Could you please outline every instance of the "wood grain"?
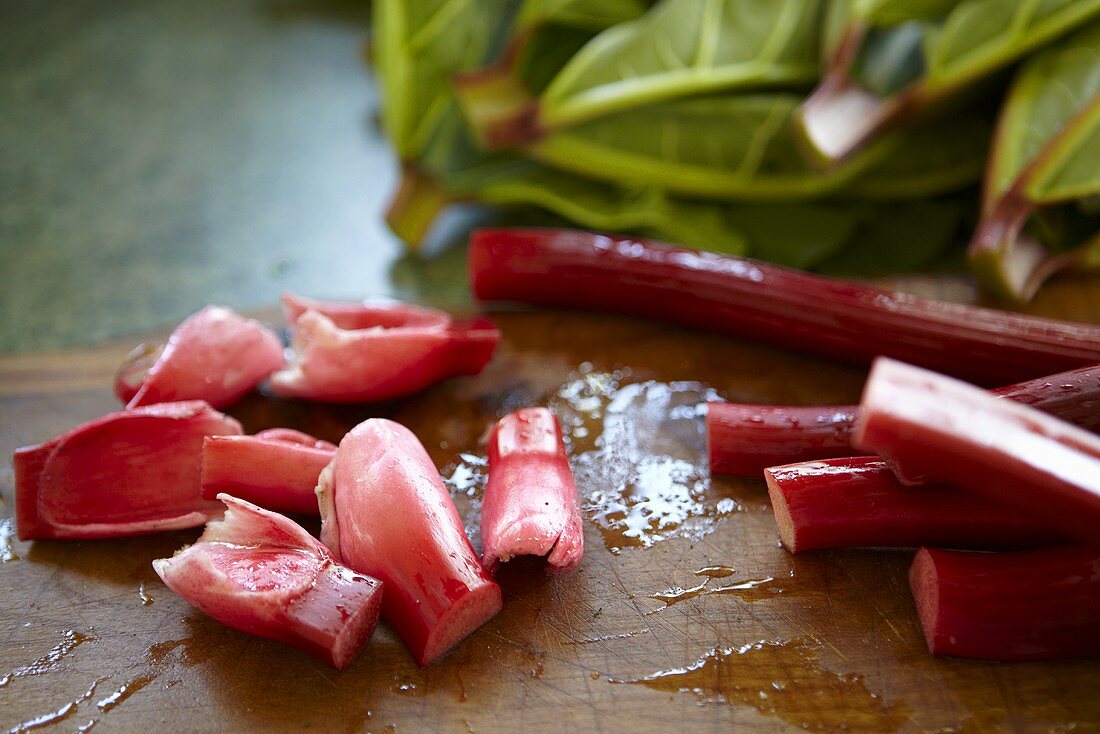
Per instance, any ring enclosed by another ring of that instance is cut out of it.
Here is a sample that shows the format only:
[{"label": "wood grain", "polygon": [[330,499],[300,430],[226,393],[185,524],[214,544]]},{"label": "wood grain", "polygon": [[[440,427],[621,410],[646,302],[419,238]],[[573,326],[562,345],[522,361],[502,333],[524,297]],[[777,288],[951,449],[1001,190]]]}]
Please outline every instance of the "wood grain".
[{"label": "wood grain", "polygon": [[[535,563],[513,562],[500,573],[507,601],[503,612],[438,664],[421,671],[384,625],[352,667],[340,674],[299,652],[223,628],[166,590],[152,572],[150,562],[195,539],[197,531],[109,541],[13,543],[14,558],[0,565],[0,620],[6,633],[0,660],[0,724],[9,728],[53,712],[60,720],[49,731],[71,731],[94,720],[102,731],[407,731],[731,731],[817,730],[822,731],[1100,731],[1097,661],[1004,665],[930,657],[924,647],[905,576],[911,552],[835,551],[792,557],[779,547],[762,481],[706,477],[698,421],[689,409],[708,388],[729,399],[750,402],[845,402],[857,399],[864,371],[797,354],[624,318],[546,311],[496,315],[505,337],[494,363],[478,378],[451,381],[414,398],[378,406],[330,407],[252,396],[231,411],[251,430],[286,424],[334,441],[366,416],[387,415],[413,428],[448,477],[458,464],[475,471],[485,429],[500,415],[523,405],[549,404],[574,418],[571,449],[587,504],[586,557],[577,573],[549,579]],[[110,392],[111,377],[130,344],[51,355],[31,355],[0,360],[0,450],[36,442],[118,407]],[[1054,284],[1032,310],[1100,324],[1100,287],[1095,280]],[[638,499],[648,491],[662,498],[680,481],[670,525],[626,536],[597,498],[628,496],[631,512],[665,511]],[[689,599],[666,606],[660,592],[700,585],[696,571],[709,565],[733,568]],[[910,289],[969,297],[943,280],[904,283]],[[476,521],[477,487],[455,493],[466,520]],[[0,469],[0,493],[10,515],[13,483],[10,465]],[[679,398],[690,411],[670,420],[667,401]],[[724,592],[715,589],[754,579],[758,587]],[[610,400],[632,390],[633,403],[611,407]],[[638,473],[643,463],[657,476]]]}]

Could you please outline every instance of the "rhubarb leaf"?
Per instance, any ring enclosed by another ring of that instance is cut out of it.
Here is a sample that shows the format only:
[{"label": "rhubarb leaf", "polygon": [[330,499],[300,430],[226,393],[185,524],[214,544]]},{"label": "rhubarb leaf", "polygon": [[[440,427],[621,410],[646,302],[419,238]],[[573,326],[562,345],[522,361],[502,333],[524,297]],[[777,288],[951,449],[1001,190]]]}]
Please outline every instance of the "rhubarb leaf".
[{"label": "rhubarb leaf", "polygon": [[511,147],[538,137],[546,130],[565,127],[606,114],[677,97],[722,90],[811,84],[818,73],[818,26],[824,0],[664,0],[639,19],[611,27],[596,36],[571,59],[536,102],[518,96],[506,106],[498,96],[478,95],[463,98],[463,109],[477,130],[477,138],[488,147]]},{"label": "rhubarb leaf", "polygon": [[957,3],[929,4],[928,10],[942,10],[953,4],[944,17],[868,28],[870,16],[893,22],[905,15],[878,10],[863,18],[850,14],[845,29],[837,30],[835,17],[831,17],[826,33],[832,52],[828,70],[820,86],[806,102],[799,115],[799,125],[815,156],[835,165],[887,129],[905,121],[942,100],[988,76],[1100,14],[1100,0],[963,0]]},{"label": "rhubarb leaf", "polygon": [[966,119],[949,125],[886,137],[836,168],[821,172],[805,163],[790,121],[800,99],[790,94],[777,93],[685,99],[656,104],[635,112],[603,117],[548,136],[526,149],[532,156],[558,168],[625,185],[656,186],[681,195],[759,201],[809,199],[855,187],[851,193],[884,198],[927,195],[955,189],[977,179],[984,163],[988,127],[980,121]]},{"label": "rhubarb leaf", "polygon": [[[1100,195],[1100,21],[1085,28],[1026,62],[1013,82],[1004,105],[986,179],[983,220],[971,244],[970,255],[975,271],[986,286],[1005,297],[1028,300],[1046,277],[1088,255],[1088,242],[1097,229],[1096,217],[1087,212],[1089,197]],[[1078,199],[1085,202],[1084,209],[1057,206]]]},{"label": "rhubarb leaf", "polygon": [[415,2],[400,0],[376,0],[373,9],[373,65],[383,93],[383,126],[402,160],[415,159],[425,147],[453,101],[450,91],[451,77],[457,72],[478,67],[495,54],[502,30],[514,11],[515,0],[419,0]]},{"label": "rhubarb leaf", "polygon": [[526,0],[519,11],[516,23],[516,31],[521,32],[547,24],[597,31],[637,18],[645,12],[648,4],[642,0]]}]

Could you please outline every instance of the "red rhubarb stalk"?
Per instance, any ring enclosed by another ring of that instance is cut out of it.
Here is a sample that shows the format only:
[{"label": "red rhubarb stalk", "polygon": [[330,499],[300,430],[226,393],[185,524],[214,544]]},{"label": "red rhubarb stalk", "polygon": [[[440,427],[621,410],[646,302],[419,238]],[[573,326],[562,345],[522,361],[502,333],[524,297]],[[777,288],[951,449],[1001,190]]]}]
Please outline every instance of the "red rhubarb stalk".
[{"label": "red rhubarb stalk", "polygon": [[881,357],[876,361],[866,385],[854,437],[856,447],[877,454],[904,468],[902,479],[918,477],[929,482],[941,482],[974,491],[993,502],[1010,504],[1049,523],[1050,527],[1094,545],[1099,541],[1095,528],[1100,527],[1100,437],[1027,406],[1008,400],[1001,400],[983,390],[944,376]]},{"label": "red rhubarb stalk", "polygon": [[256,321],[245,318],[226,308],[209,306],[189,317],[174,330],[163,348],[142,345],[131,354],[120,368],[116,378],[115,393],[130,408],[158,403],[191,400],[204,400],[217,409],[236,402],[284,363],[282,343],[274,332]]},{"label": "red rhubarb stalk", "polygon": [[[706,420],[711,471],[742,476],[757,476],[767,467],[812,460],[849,456],[856,452],[852,444],[852,433],[859,410],[859,406],[775,406],[708,402]],[[1025,404],[1089,430],[1100,430],[1100,364],[994,389],[992,394]]]},{"label": "red rhubarb stalk", "polygon": [[853,455],[851,432],[859,406],[776,406],[712,402],[707,405],[706,421],[709,461],[712,472],[757,477],[768,467],[812,460]]},{"label": "red rhubarb stalk", "polygon": [[204,439],[202,460],[202,495],[204,499],[214,499],[219,493],[227,493],[271,510],[301,514],[315,515],[319,513],[315,491],[320,473],[334,457],[336,446],[290,429],[272,429],[253,436],[215,436]]},{"label": "red rhubarb stalk", "polygon": [[340,669],[346,668],[366,643],[376,626],[383,595],[381,582],[336,563],[326,548],[290,519],[222,493],[218,497],[226,506],[224,519],[211,521],[197,542],[168,559],[153,560],[153,567],[165,584],[195,607],[228,626],[241,631],[297,647]]},{"label": "red rhubarb stalk", "polygon": [[882,354],[991,384],[1027,379],[1100,362],[1100,326],[1070,323],[929,300],[744,259],[684,249],[640,239],[600,235],[583,231],[545,229],[476,230],[471,239],[469,266],[474,293],[481,300],[517,301],[542,305],[604,310],[646,317],[747,337],[865,364]]},{"label": "red rhubarb stalk", "polygon": [[110,414],[81,425],[45,443],[17,449],[14,456],[17,527],[20,539],[61,538],[108,538],[198,526],[221,511],[220,504],[203,500],[200,494],[200,474],[203,440],[208,435],[240,435],[241,425],[201,401],[158,404]]},{"label": "red rhubarb stalk", "polygon": [[910,583],[929,650],[934,654],[983,659],[1012,661],[1066,658],[1100,654],[1100,552],[1093,548],[1073,547],[1014,553],[975,553],[920,549],[910,569]]},{"label": "red rhubarb stalk", "polygon": [[438,310],[402,304],[332,303],[313,301],[288,294],[283,297],[284,310],[291,325],[293,358],[286,368],[271,377],[271,388],[282,396],[341,403],[379,401],[413,394],[449,377],[478,374],[489,361],[499,339],[499,331],[486,319],[476,319],[466,322],[453,322],[448,314]]},{"label": "red rhubarb stalk", "polygon": [[573,569],[579,564],[583,553],[583,529],[574,479],[565,450],[559,423],[551,411],[545,408],[528,408],[508,415],[497,423],[490,437],[488,449],[488,479],[483,498],[481,530],[484,549],[483,564],[493,573],[499,564],[519,555],[546,556],[548,572],[559,574]]},{"label": "red rhubarb stalk", "polygon": [[899,482],[886,462],[874,456],[805,462],[766,469],[765,477],[781,541],[792,553],[823,548],[854,547],[911,547],[926,546],[988,550],[1034,548],[1053,545],[1063,540],[1030,514],[948,486],[907,487]]},{"label": "red rhubarb stalk", "polygon": [[499,612],[502,605],[501,590],[484,569],[465,534],[460,517],[432,461],[414,434],[402,425],[383,419],[368,419],[346,435],[340,443],[332,464],[323,471],[317,488],[323,525],[321,539],[337,558],[353,569],[382,580],[386,587],[381,614],[403,640],[418,664],[426,667]]}]

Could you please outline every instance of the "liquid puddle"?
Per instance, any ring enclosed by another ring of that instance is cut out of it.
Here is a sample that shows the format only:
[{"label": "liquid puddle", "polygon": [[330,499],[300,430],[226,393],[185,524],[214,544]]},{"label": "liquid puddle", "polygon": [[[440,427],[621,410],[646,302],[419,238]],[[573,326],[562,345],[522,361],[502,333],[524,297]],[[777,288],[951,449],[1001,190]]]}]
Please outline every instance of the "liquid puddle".
[{"label": "liquid puddle", "polygon": [[582,639],[569,641],[565,644],[574,645],[584,645],[632,638],[641,635],[650,633],[650,629],[642,629],[622,633],[583,638]]},{"label": "liquid puddle", "polygon": [[480,525],[482,498],[487,478],[487,458],[471,453],[460,453],[458,462],[442,472],[444,483],[464,520],[465,530],[474,548],[480,549]]},{"label": "liquid puddle", "polygon": [[648,382],[620,385],[630,371],[595,372],[585,363],[576,378],[562,386],[550,404],[561,421],[577,484],[582,492],[582,506],[589,519],[600,528],[606,546],[614,554],[627,547],[646,547],[671,538],[698,539],[714,531],[723,518],[743,509],[733,498],[708,499],[710,480],[706,450],[704,415],[706,402],[717,397],[716,391],[698,382]]},{"label": "liquid puddle", "polygon": [[14,518],[7,518],[0,521],[0,563],[4,564],[20,560],[21,557],[15,552],[14,543],[17,536],[14,525]]},{"label": "liquid puddle", "polygon": [[71,629],[63,632],[63,640],[52,648],[44,655],[27,665],[19,667],[0,677],[0,688],[6,687],[13,679],[17,678],[40,675],[55,669],[58,663],[78,647],[86,642],[94,642],[97,638],[93,635],[77,632]]},{"label": "liquid puddle", "polygon": [[[666,608],[680,602],[700,597],[714,595],[734,595],[748,601],[754,601],[780,593],[781,589],[772,587],[760,592],[775,581],[775,576],[715,586],[710,583],[715,579],[727,578],[735,572],[733,568],[725,566],[711,566],[695,570],[694,575],[702,578],[701,582],[689,588],[675,587],[650,595],[649,598],[663,602]],[[659,609],[649,613],[657,613]]]},{"label": "liquid puddle", "polygon": [[113,709],[156,679],[154,674],[146,673],[133,678],[122,685],[109,695],[96,703],[97,708],[102,712],[106,713]]},{"label": "liquid puddle", "polygon": [[637,679],[610,679],[611,683],[639,685],[661,691],[692,694],[703,704],[719,703],[749,706],[766,715],[774,715],[803,728],[832,731],[855,728],[860,724],[874,731],[893,731],[908,721],[908,707],[903,704],[886,705],[875,692],[869,691],[860,675],[835,673],[822,668],[817,661],[811,645],[807,640],[779,641],[762,640],[737,647],[715,647],[687,666],[657,671]]},{"label": "liquid puddle", "polygon": [[[104,679],[97,679],[91,683],[88,689],[79,697],[74,700],[63,705],[54,711],[45,713],[22,722],[9,729],[8,734],[16,734],[52,725],[68,719],[78,711],[80,704],[88,700],[93,696],[98,685]],[[85,732],[91,729],[96,721],[92,720],[86,725],[78,728],[77,732]]]},{"label": "liquid puddle", "polygon": [[140,582],[138,589],[138,596],[140,601],[143,606],[151,606],[155,601],[147,594],[144,582]]}]

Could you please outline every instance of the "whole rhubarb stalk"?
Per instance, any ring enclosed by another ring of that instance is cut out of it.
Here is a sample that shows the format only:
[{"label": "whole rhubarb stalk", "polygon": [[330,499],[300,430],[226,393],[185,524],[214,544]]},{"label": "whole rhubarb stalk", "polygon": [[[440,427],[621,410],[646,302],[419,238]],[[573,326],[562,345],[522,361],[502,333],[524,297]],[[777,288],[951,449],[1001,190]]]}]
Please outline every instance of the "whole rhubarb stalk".
[{"label": "whole rhubarb stalk", "polygon": [[[777,406],[712,402],[707,405],[706,421],[711,471],[743,476],[757,476],[767,467],[799,462],[848,456],[856,453],[852,443],[852,434],[860,406]],[[993,390],[994,395],[1019,402],[1090,430],[1100,429],[1100,364],[1015,384]]]},{"label": "whole rhubarb stalk", "polygon": [[1068,547],[1017,553],[972,553],[925,549],[919,550],[909,572],[910,583],[929,650],[934,654],[1004,661],[1035,660],[1100,655],[1100,552],[1093,548]]},{"label": "whole rhubarb stalk", "polygon": [[221,511],[221,505],[201,498],[201,456],[205,436],[242,434],[241,424],[200,401],[158,404],[110,414],[81,425],[45,443],[18,449],[14,454],[16,510],[19,537],[24,540],[44,538],[102,538],[141,534],[198,526]]},{"label": "whole rhubarb stalk", "polygon": [[547,408],[528,408],[510,414],[498,422],[490,436],[488,448],[488,479],[483,498],[481,530],[483,546],[483,563],[492,572],[503,562],[520,555],[545,556],[550,573],[563,573],[577,567],[583,554],[583,532],[576,487],[556,417]]},{"label": "whole rhubarb stalk", "polygon": [[569,230],[541,229],[477,230],[471,237],[469,268],[474,293],[480,299],[613,311],[746,337],[865,364],[881,354],[995,385],[1032,378],[1100,362],[1100,328],[923,299],[743,259],[684,249],[648,241]]},{"label": "whole rhubarb stalk", "polygon": [[225,519],[211,521],[197,542],[168,559],[154,560],[152,566],[167,586],[198,609],[236,630],[286,643],[310,653],[338,669],[346,668],[366,643],[376,626],[383,594],[381,582],[336,563],[328,550],[299,526],[285,517],[222,493],[217,498],[226,504]]},{"label": "whole rhubarb stalk", "polygon": [[338,560],[358,571],[380,579],[386,586],[381,615],[403,640],[418,664],[426,667],[499,612],[502,606],[501,590],[484,569],[465,534],[460,517],[432,461],[414,434],[402,425],[383,419],[368,419],[349,432],[340,443],[332,463],[322,472],[317,490],[323,524],[321,538]]},{"label": "whole rhubarb stalk", "polygon": [[188,400],[204,400],[217,409],[232,405],[284,364],[282,343],[274,332],[257,321],[245,318],[227,308],[208,306],[188,318],[175,329],[163,347],[139,346],[124,362],[116,376],[115,393],[130,408],[158,403]]},{"label": "whole rhubarb stalk", "polygon": [[853,547],[913,547],[926,546],[988,550],[1034,548],[1053,545],[1064,540],[1029,513],[947,486],[908,487],[900,483],[886,462],[876,457],[858,457],[806,462],[769,468],[764,473],[781,541],[791,553],[824,548]]},{"label": "whole rhubarb stalk", "polygon": [[919,479],[966,488],[996,503],[1007,503],[1092,546],[1098,543],[1096,528],[1100,526],[1100,437],[1014,401],[1002,400],[979,388],[918,368],[880,357],[874,365],[865,388],[853,442],[859,449],[879,454],[893,463],[903,480]]},{"label": "whole rhubarb stalk", "polygon": [[315,491],[319,475],[335,455],[336,445],[291,429],[271,429],[252,436],[214,436],[205,438],[202,457],[202,498],[211,499],[224,492],[272,510],[301,514],[317,515],[319,511]]}]

